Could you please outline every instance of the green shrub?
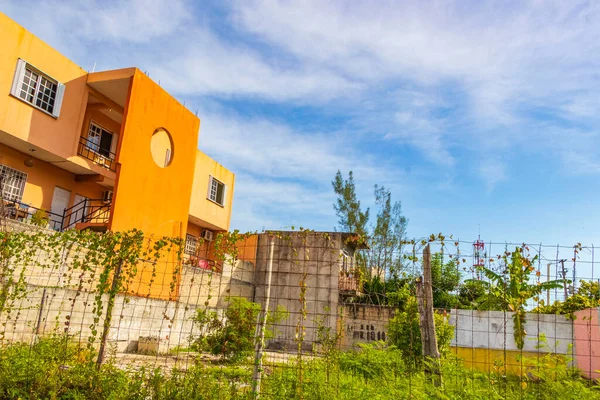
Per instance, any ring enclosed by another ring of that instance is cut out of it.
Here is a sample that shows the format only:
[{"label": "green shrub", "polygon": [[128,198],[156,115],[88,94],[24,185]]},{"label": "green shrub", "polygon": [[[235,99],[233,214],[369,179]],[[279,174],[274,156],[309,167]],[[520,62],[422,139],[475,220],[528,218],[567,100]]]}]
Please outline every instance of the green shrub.
[{"label": "green shrub", "polygon": [[[420,366],[422,354],[421,335],[419,325],[419,315],[416,297],[411,297],[407,302],[404,310],[397,312],[395,316],[390,320],[388,330],[388,340],[393,345],[401,352],[405,361],[415,363]],[[434,317],[438,347],[440,353],[443,357],[448,354],[450,350],[450,343],[454,334],[454,329],[443,315],[434,312]]]},{"label": "green shrub", "polygon": [[598,282],[588,281],[580,281],[577,293],[570,296],[564,301],[557,300],[552,304],[546,305],[543,300],[538,301],[540,305],[531,311],[535,313],[564,315],[570,319],[575,319],[575,312],[589,308],[594,308],[600,306],[600,294]]},{"label": "green shrub", "polygon": [[[261,310],[261,306],[244,298],[229,298],[229,304],[222,319],[217,312],[201,309],[197,310],[193,320],[202,332],[194,340],[194,345],[197,350],[208,352],[215,355],[219,355],[231,361],[238,361],[248,356],[254,348],[254,339],[258,317]],[[267,317],[267,326],[265,330],[265,338],[268,339],[274,336],[273,325],[286,319],[288,314],[283,306],[278,305],[274,313],[269,313]]]},{"label": "green shrub", "polygon": [[31,217],[31,222],[32,224],[37,226],[44,227],[48,226],[49,222],[49,218],[45,209],[39,209],[35,211],[35,212]]}]

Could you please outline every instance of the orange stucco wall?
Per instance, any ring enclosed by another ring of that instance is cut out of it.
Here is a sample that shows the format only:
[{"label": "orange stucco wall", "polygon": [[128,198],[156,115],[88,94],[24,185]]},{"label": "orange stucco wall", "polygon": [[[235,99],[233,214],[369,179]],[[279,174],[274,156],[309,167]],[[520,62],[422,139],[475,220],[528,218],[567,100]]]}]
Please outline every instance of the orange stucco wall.
[{"label": "orange stucco wall", "polygon": [[[198,219],[197,223],[211,230],[228,230],[230,225],[230,220],[233,201],[235,179],[235,175],[220,164],[202,152],[197,150],[195,165],[192,195],[189,212],[191,216]],[[210,175],[214,177],[226,185],[224,206],[221,206],[207,199],[209,180]]]},{"label": "orange stucco wall", "polygon": [[99,111],[95,110],[86,111],[82,126],[80,135],[87,138],[89,130],[90,122],[93,121],[100,125],[114,134],[120,135],[121,125],[105,115]]},{"label": "orange stucco wall", "polygon": [[22,202],[34,207],[50,210],[55,186],[71,191],[71,197],[69,205],[72,205],[76,194],[95,199],[102,198],[102,192],[107,189],[96,183],[90,182],[76,182],[74,174],[37,159],[35,159],[33,167],[25,167],[24,160],[30,156],[24,154],[4,145],[0,144],[0,164],[3,164],[27,174],[27,181],[24,192]]},{"label": "orange stucco wall", "polygon": [[256,265],[256,259],[258,243],[258,235],[254,234],[244,239],[237,243],[238,255],[237,259],[241,260],[251,262]]},{"label": "orange stucco wall", "polygon": [[[121,164],[118,170],[110,227],[112,231],[142,230],[147,236],[157,238],[164,236],[185,238],[189,211],[199,127],[199,119],[143,73],[136,69],[130,84],[130,92],[125,111],[124,122],[119,141],[119,160]],[[151,153],[151,137],[157,128],[163,128],[170,134],[173,142],[172,162],[167,168],[161,168],[153,161]],[[140,284],[136,291],[158,298],[172,298],[178,294],[154,282],[151,288],[148,287],[152,279],[152,270],[142,269],[139,275]],[[171,282],[171,277],[178,267],[172,255],[161,267],[161,272],[164,276],[164,282]]]},{"label": "orange stucco wall", "polygon": [[[76,152],[80,129],[87,100],[86,79],[86,71],[71,61],[5,15],[0,13],[0,76],[0,130],[29,142],[63,158],[73,156]],[[39,69],[46,74],[66,85],[65,92],[59,118],[56,119],[20,100],[9,95],[13,80],[18,58],[22,59]]]}]

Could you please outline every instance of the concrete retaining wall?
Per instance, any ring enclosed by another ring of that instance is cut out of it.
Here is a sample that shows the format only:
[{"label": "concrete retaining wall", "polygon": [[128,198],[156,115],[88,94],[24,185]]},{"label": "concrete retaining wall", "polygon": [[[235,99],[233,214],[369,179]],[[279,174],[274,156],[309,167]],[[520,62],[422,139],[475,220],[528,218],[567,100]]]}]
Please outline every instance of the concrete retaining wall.
[{"label": "concrete retaining wall", "polygon": [[[345,247],[340,234],[326,234],[318,232],[286,232],[277,234],[259,234],[256,267],[256,273],[254,281],[256,289],[254,301],[264,305],[267,280],[267,269],[269,262],[270,243],[272,239],[275,245],[272,270],[270,307],[273,311],[277,305],[283,306],[289,313],[289,318],[274,327],[279,332],[268,344],[269,348],[284,349],[296,349],[304,326],[304,334],[302,346],[303,350],[311,350],[318,339],[318,327],[328,328],[334,332],[337,328],[338,305],[339,299],[338,280],[341,262],[341,249]],[[303,289],[301,283],[305,284],[305,291],[302,295]]]},{"label": "concrete retaining wall", "polygon": [[386,341],[389,322],[393,317],[395,313],[395,307],[357,304],[342,304],[340,308],[341,344],[343,348],[349,348],[361,343],[367,343],[381,340]]}]

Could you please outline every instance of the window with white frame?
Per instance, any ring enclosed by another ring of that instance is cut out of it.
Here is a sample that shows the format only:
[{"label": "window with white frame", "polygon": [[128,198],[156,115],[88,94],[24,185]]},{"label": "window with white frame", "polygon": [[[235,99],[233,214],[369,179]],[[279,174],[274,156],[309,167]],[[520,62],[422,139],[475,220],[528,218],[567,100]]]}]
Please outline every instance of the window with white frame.
[{"label": "window with white frame", "polygon": [[113,133],[104,128],[95,122],[91,120],[88,132],[87,143],[87,147],[94,152],[104,156],[110,159],[114,159],[114,154],[111,150],[113,146],[112,142],[113,140]]},{"label": "window with white frame", "polygon": [[184,253],[190,255],[195,255],[198,243],[198,239],[192,235],[188,234],[186,236],[186,240],[185,244]]},{"label": "window with white frame", "polygon": [[226,188],[225,184],[214,178],[215,177],[209,176],[209,182],[208,199],[224,207],[225,201],[225,194]]},{"label": "window with white frame", "polygon": [[353,259],[349,253],[348,251],[344,250],[342,252],[342,271],[347,274],[352,273],[353,269]]},{"label": "window with white frame", "polygon": [[11,91],[12,95],[57,118],[59,115],[65,88],[65,85],[46,75],[20,58],[17,63],[17,65]]},{"label": "window with white frame", "polygon": [[8,201],[14,201],[21,202],[27,178],[27,174],[4,165],[0,165],[0,178],[2,194],[2,199]]}]

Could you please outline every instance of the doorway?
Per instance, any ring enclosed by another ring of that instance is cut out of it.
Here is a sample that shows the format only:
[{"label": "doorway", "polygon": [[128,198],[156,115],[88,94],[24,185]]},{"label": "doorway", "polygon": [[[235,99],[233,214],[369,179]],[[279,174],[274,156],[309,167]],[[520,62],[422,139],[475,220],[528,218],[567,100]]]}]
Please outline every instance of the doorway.
[{"label": "doorway", "polygon": [[79,194],[75,194],[73,205],[73,210],[72,212],[70,224],[74,222],[84,222],[83,219],[87,214],[87,205],[81,204],[80,203],[88,198]]},{"label": "doorway", "polygon": [[62,218],[64,211],[68,206],[71,195],[70,191],[63,189],[55,185],[52,201],[51,208],[51,213],[50,220],[52,221],[51,228],[58,230],[61,228]]}]

